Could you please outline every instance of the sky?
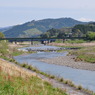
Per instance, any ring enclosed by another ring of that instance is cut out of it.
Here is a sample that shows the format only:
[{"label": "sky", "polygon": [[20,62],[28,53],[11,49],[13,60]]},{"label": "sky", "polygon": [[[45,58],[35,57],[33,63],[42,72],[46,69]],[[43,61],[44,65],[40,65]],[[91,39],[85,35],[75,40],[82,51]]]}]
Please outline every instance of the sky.
[{"label": "sky", "polygon": [[35,20],[45,19],[48,18],[55,18],[70,17],[77,20],[84,21],[95,21],[95,0],[0,0],[0,27],[4,27],[9,26],[20,24],[30,21]]}]

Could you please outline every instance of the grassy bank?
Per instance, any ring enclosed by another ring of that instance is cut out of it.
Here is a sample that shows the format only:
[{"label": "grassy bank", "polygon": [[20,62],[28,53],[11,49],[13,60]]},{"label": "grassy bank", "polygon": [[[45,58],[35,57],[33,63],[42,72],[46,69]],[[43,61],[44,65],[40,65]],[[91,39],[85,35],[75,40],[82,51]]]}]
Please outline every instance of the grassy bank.
[{"label": "grassy bank", "polygon": [[11,48],[13,47],[9,47],[8,43],[9,45],[9,43],[5,41],[0,41],[0,57],[5,59],[5,58],[9,59],[7,58],[12,58],[14,56],[20,55],[24,53],[26,53],[22,51],[18,51],[17,48],[18,47]]},{"label": "grassy bank", "polygon": [[70,52],[70,54],[78,56],[75,58],[75,61],[84,61],[92,63],[95,63],[95,47],[93,46],[88,47],[82,48],[76,51],[72,50],[74,51]]},{"label": "grassy bank", "polygon": [[34,51],[20,51],[17,49],[25,46],[26,45],[17,45],[13,44],[13,45],[8,42],[4,41],[0,41],[0,58],[2,58],[9,61],[12,60],[13,60],[13,56],[16,56],[24,54],[35,53]]},{"label": "grassy bank", "polygon": [[77,90],[87,93],[89,95],[95,95],[93,92],[94,91],[91,91],[88,89],[83,88],[81,85],[76,86],[73,82],[69,80],[65,80],[64,78],[60,78],[53,75],[48,74],[40,71],[36,68],[35,68],[30,65],[23,63],[25,64],[22,64],[16,63],[22,67],[26,68],[33,71],[37,73],[45,76],[51,79],[54,79],[61,83],[69,85],[71,87],[72,87]]},{"label": "grassy bank", "polygon": [[7,74],[3,72],[2,73],[2,68],[0,68],[0,95],[68,95],[66,94],[61,90],[57,88],[53,88],[48,82],[44,81],[43,81],[39,78],[35,76],[27,77],[27,76],[23,78],[20,76],[18,76],[18,77],[14,75],[10,75],[10,73],[7,73]]},{"label": "grassy bank", "polygon": [[58,39],[58,41],[57,39],[55,43],[64,43],[62,42],[67,43],[72,43],[70,44],[77,43],[83,43],[87,41],[81,39],[80,40],[78,39],[73,39],[75,40],[68,39],[63,41],[63,40]]},{"label": "grassy bank", "polygon": [[[65,92],[57,88],[53,88],[53,86],[48,82],[44,81],[40,78],[36,76],[31,71],[31,73],[28,72],[17,66],[13,64],[11,64],[6,61],[0,59],[0,95],[68,95]],[[13,62],[17,64],[17,61],[16,63],[14,59],[13,61],[13,56],[21,55],[22,54],[26,52],[19,51],[15,48],[8,47],[8,42],[2,41],[0,41],[0,57],[11,62]],[[32,73],[32,76],[31,74]]]},{"label": "grassy bank", "polygon": [[[65,92],[57,88],[53,88],[50,83],[47,82],[42,80],[36,76],[35,75],[34,73],[31,77],[31,73],[28,72],[23,70],[23,68],[17,68],[13,63],[11,67],[10,64],[6,64],[5,62],[3,63],[4,62],[0,62],[0,81],[2,84],[0,86],[0,90],[2,93],[0,95],[9,95],[10,92],[10,95],[14,95],[12,94],[17,95],[68,95]],[[20,64],[18,63],[14,60],[11,61],[14,62],[16,64],[17,64],[22,67],[26,68],[35,72],[43,75],[51,79],[54,79],[60,82],[68,85],[75,88],[77,90],[78,90],[88,93],[87,95],[95,95],[95,94],[91,94],[94,92],[88,90],[88,89],[81,88],[83,87],[79,85],[79,86],[74,85],[72,82],[73,81],[65,80],[62,78],[58,78],[52,75],[50,75],[40,71],[37,69],[27,64]],[[36,91],[37,91],[37,93],[33,92]],[[39,88],[43,88],[43,90],[41,89]],[[4,64],[2,65],[1,65],[2,63]],[[8,73],[5,73],[6,72]],[[22,93],[24,94],[21,94]]]}]

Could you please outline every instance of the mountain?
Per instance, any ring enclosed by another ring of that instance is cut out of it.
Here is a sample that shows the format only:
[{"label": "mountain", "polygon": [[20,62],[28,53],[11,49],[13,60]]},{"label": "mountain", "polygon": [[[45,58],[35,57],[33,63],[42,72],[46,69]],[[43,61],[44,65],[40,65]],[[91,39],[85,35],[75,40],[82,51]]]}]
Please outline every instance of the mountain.
[{"label": "mountain", "polygon": [[8,30],[12,28],[12,26],[7,26],[9,27],[2,27],[4,28],[0,27],[0,32],[8,31]]},{"label": "mountain", "polygon": [[58,19],[48,19],[38,20],[36,21],[34,20],[30,22],[25,23],[21,25],[17,25],[6,31],[4,31],[5,36],[8,37],[33,37],[38,36],[43,33],[52,28],[60,29],[61,28],[68,27],[72,27],[78,24],[85,24],[85,22],[81,22],[73,19],[71,18],[60,18]]}]

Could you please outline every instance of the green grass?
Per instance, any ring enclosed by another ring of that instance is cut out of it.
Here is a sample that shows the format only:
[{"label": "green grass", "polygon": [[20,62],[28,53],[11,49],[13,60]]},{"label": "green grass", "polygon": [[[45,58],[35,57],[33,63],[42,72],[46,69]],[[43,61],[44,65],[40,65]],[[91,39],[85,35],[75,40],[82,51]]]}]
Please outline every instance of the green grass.
[{"label": "green grass", "polygon": [[79,55],[78,58],[82,59],[84,61],[88,62],[95,63],[95,56],[91,55],[87,55],[83,54],[85,55]]},{"label": "green grass", "polygon": [[7,74],[0,72],[0,95],[68,95],[61,90],[57,88],[53,88],[50,83],[46,82],[47,81],[42,81],[40,78],[33,76],[29,78],[26,77],[26,78],[17,77],[13,76],[9,76],[11,75]]},{"label": "green grass", "polygon": [[58,39],[54,42],[57,43],[63,43],[63,40],[61,39],[62,40]]},{"label": "green grass", "polygon": [[[64,43],[72,43],[70,44],[77,43],[82,43],[87,42],[85,40],[81,39],[80,40],[78,39],[73,40],[69,39],[68,39],[64,41]],[[60,40],[59,38],[58,41],[57,39],[55,43],[63,43],[63,40],[62,39]]]},{"label": "green grass", "polygon": [[64,42],[67,43],[73,43],[71,44],[76,43],[83,43],[87,41],[80,39],[82,40],[76,39],[74,40],[68,40]]},{"label": "green grass", "polygon": [[25,52],[21,51],[15,50],[17,51],[12,52],[12,56],[18,56],[24,53]]},{"label": "green grass", "polygon": [[80,49],[76,51],[71,51],[70,53],[77,56],[75,60],[78,61],[84,61],[92,63],[95,63],[95,47],[90,47],[92,46],[88,47],[85,47]]}]

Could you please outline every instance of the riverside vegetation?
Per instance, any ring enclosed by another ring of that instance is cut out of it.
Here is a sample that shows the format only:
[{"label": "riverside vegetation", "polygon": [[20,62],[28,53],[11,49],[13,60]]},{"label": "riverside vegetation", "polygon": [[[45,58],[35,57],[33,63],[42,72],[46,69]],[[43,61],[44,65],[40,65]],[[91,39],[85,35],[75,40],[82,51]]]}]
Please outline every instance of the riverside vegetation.
[{"label": "riverside vegetation", "polygon": [[56,95],[54,94],[59,95],[68,95],[66,94],[61,90],[57,88],[53,88],[50,83],[49,83],[45,81],[44,81],[38,77],[35,75],[37,74],[31,73],[28,71],[26,71],[22,68],[18,67],[14,64],[10,64],[10,63],[3,60],[0,60],[0,95]]},{"label": "riverside vegetation", "polygon": [[[35,76],[30,77],[27,79],[26,80],[27,76],[23,78],[20,73],[20,76],[11,75],[10,70],[6,75],[6,73],[2,71],[2,67],[0,65],[0,80],[2,84],[0,87],[1,91],[0,90],[1,94],[2,95],[9,95],[9,93],[11,94],[15,93],[13,94],[20,95],[31,95],[29,94],[36,95],[68,95],[65,92],[57,88],[54,88],[47,82],[42,81],[41,79]],[[69,85],[73,87],[75,87],[79,90],[83,90],[84,89],[80,86],[78,86],[76,87],[71,81],[65,80],[61,78],[62,79],[56,78],[54,77],[56,76],[49,75],[39,71],[39,70],[36,69],[31,66],[26,65],[28,64],[23,64],[21,65],[13,60],[12,56],[15,55],[19,55],[25,53],[21,51],[17,51],[17,49],[10,49],[8,46],[8,42],[2,41],[0,41],[0,55],[1,55],[0,57],[5,59],[11,62],[13,62],[19,65],[28,69],[44,75],[53,79],[57,79],[59,81]],[[91,92],[88,90],[85,91],[90,93],[90,94],[94,92]],[[22,88],[19,90],[17,89]],[[14,69],[13,72],[15,71]],[[24,82],[27,81],[26,83]],[[39,88],[41,87],[42,89]]]},{"label": "riverside vegetation", "polygon": [[83,61],[91,63],[93,63],[94,65],[95,61],[95,47],[93,46],[83,46],[83,47],[75,51],[73,50],[69,52],[69,54],[74,55],[76,56],[75,61]]},{"label": "riverside vegetation", "polygon": [[[45,81],[44,81],[36,76],[32,76],[30,77],[26,75],[28,74],[23,73],[24,76],[25,74],[25,77],[22,77],[22,70],[20,68],[19,72],[19,76],[16,75],[18,74],[10,74],[15,72],[18,70],[14,68],[13,70],[12,68],[14,67],[9,67],[8,69],[8,67],[10,64],[7,65],[5,61],[5,64],[4,62],[0,62],[0,95],[14,95],[12,94],[17,95],[68,95],[65,92],[57,88],[53,88],[51,84]],[[20,51],[20,52],[15,49],[11,49],[10,51],[10,48],[8,46],[8,42],[2,41],[0,41],[0,57],[5,59],[9,61],[17,63],[18,62],[15,62],[12,58],[13,55],[18,55],[24,53]],[[7,70],[7,72],[3,72],[5,71]],[[3,69],[5,68],[6,70]],[[10,71],[11,68],[12,70]]]},{"label": "riverside vegetation", "polygon": [[[69,50],[71,49],[65,51],[67,51],[69,52],[69,55],[75,55],[76,57],[75,56],[75,61],[83,61],[91,63],[95,63],[95,41],[81,40],[75,39],[77,40],[66,40],[63,44],[62,40],[58,40],[54,43],[50,43],[49,45],[60,46],[58,47],[72,48],[70,49],[74,48],[78,48],[75,50]],[[59,52],[63,51],[65,50],[59,50],[61,51]]]},{"label": "riverside vegetation", "polygon": [[54,79],[64,84],[70,85],[68,86],[75,88],[73,89],[79,90],[88,94],[89,95],[95,95],[93,91],[91,91],[88,89],[83,88],[81,85],[76,86],[73,82],[69,80],[65,80],[64,78],[60,78],[53,75],[47,74],[38,70],[37,68],[32,67],[32,66],[25,63],[21,64],[17,63],[16,64],[20,65],[20,66],[28,69],[33,71],[37,73],[45,76],[51,78],[49,79]]},{"label": "riverside vegetation", "polygon": [[54,88],[47,82],[41,80],[40,78],[33,76],[29,78],[25,77],[27,78],[23,78],[19,76],[20,77],[13,76],[15,75],[11,76],[10,74],[6,74],[0,71],[0,95],[14,95],[12,94],[17,95],[68,95],[66,94],[62,91],[60,89]]}]

